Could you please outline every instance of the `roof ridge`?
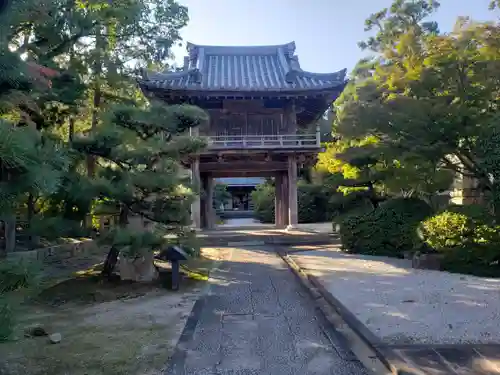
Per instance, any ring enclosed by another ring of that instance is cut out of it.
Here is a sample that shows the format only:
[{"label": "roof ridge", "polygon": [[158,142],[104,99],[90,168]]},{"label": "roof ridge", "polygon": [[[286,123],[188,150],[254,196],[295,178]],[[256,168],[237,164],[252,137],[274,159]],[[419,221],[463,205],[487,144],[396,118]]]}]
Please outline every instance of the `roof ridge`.
[{"label": "roof ridge", "polygon": [[200,45],[189,42],[187,43],[186,47],[189,57],[194,60],[197,59],[199,53],[202,52],[209,55],[226,54],[224,53],[241,55],[250,54],[275,54],[278,50],[283,49],[291,57],[295,52],[296,46],[294,41],[285,44],[269,45],[257,45],[253,46],[245,45],[238,46],[232,45],[233,46],[225,45],[227,46],[219,45]]},{"label": "roof ridge", "polygon": [[293,47],[294,50],[295,48],[295,41],[291,41],[291,42],[280,44],[258,45],[210,45],[196,44],[191,42],[187,42],[186,45],[187,50],[188,50],[192,48],[267,48],[271,47],[274,48]]}]

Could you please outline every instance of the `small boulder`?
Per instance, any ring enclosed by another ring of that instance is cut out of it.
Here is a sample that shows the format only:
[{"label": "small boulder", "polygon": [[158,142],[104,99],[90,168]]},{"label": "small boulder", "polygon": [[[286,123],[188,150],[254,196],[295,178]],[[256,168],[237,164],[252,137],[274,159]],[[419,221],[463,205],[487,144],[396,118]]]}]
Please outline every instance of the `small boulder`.
[{"label": "small boulder", "polygon": [[433,270],[441,270],[442,255],[435,253],[420,253],[418,252],[414,254],[412,261],[412,268],[418,269]]},{"label": "small boulder", "polygon": [[54,333],[49,336],[50,343],[55,344],[56,344],[60,343],[62,339],[62,335],[59,333]]},{"label": "small boulder", "polygon": [[40,325],[32,325],[34,326],[27,327],[24,331],[24,336],[27,337],[37,337],[48,336],[48,334],[46,330]]}]

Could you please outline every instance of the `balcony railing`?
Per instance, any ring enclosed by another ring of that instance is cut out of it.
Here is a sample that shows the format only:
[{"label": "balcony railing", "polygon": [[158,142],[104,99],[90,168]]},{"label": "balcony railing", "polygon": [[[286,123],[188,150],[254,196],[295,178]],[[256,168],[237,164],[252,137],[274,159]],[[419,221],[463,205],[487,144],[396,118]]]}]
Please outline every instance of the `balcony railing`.
[{"label": "balcony railing", "polygon": [[295,148],[320,148],[320,139],[319,132],[315,134],[305,134],[283,135],[258,135],[236,136],[208,136],[208,149],[259,149],[280,148],[284,149]]}]

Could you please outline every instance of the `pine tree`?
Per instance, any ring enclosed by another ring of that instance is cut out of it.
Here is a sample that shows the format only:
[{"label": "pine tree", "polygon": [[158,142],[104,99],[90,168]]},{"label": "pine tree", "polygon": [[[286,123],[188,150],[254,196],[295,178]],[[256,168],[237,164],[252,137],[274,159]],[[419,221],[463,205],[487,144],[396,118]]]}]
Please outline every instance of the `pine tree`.
[{"label": "pine tree", "polygon": [[[129,277],[135,280],[150,280],[156,276],[153,264],[153,250],[160,250],[168,241],[168,235],[183,237],[190,222],[191,191],[189,187],[189,177],[181,166],[182,159],[200,150],[205,145],[202,140],[185,135],[189,128],[197,126],[208,119],[206,113],[199,108],[185,105],[177,106],[168,106],[156,101],[143,108],[136,105],[117,105],[105,115],[102,126],[94,133],[74,139],[74,147],[80,151],[97,159],[95,185],[99,191],[99,210],[116,212],[118,219],[118,227],[102,238],[103,242],[111,244],[111,248],[105,265],[104,274],[110,276],[121,253],[120,260],[142,264],[137,274]],[[150,228],[137,227],[143,220],[150,222]]]},{"label": "pine tree", "polygon": [[60,181],[61,173],[66,169],[68,160],[64,147],[52,139],[43,137],[30,120],[30,112],[35,113],[38,109],[32,95],[41,82],[46,84],[48,78],[43,70],[33,65],[29,66],[3,45],[0,55],[0,129],[2,136],[0,140],[0,214],[5,224],[5,245],[1,254],[5,256],[7,251],[13,251],[15,244],[15,215],[18,205],[27,192],[37,192],[49,194],[56,189]]}]

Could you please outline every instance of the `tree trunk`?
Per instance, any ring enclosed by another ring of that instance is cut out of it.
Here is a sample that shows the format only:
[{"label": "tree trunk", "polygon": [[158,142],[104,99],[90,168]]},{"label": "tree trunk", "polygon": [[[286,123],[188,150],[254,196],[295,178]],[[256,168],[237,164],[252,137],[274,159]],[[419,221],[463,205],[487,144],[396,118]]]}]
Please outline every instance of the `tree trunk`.
[{"label": "tree trunk", "polygon": [[73,115],[71,115],[69,119],[68,137],[68,141],[70,144],[72,143],[74,138],[75,124],[75,119]]},{"label": "tree trunk", "polygon": [[129,223],[128,219],[129,211],[128,207],[125,205],[120,205],[120,210],[118,220],[118,224],[121,228],[125,228]]},{"label": "tree trunk", "polygon": [[376,209],[379,205],[379,200],[378,198],[372,182],[369,182],[368,185],[368,198],[370,201],[374,209]]},{"label": "tree trunk", "polygon": [[16,219],[15,215],[5,219],[4,223],[5,229],[5,255],[10,252],[14,252],[16,245]]},{"label": "tree trunk", "polygon": [[112,246],[109,251],[105,261],[103,269],[101,275],[108,278],[109,279],[111,279],[114,270],[118,260],[119,253],[120,253],[119,249],[114,246]]},{"label": "tree trunk", "polygon": [[[101,84],[102,64],[102,54],[101,52],[105,45],[105,42],[102,36],[100,26],[98,26],[96,30],[96,59],[94,62],[94,70],[93,99],[93,103],[91,123],[91,132],[94,133],[96,131],[99,119],[99,112],[101,104],[102,94],[100,84]],[[87,155],[87,166],[88,176],[92,178],[95,174],[96,159],[94,155]]]},{"label": "tree trunk", "polygon": [[[28,228],[31,228],[31,223],[33,219],[35,212],[35,201],[34,197],[32,193],[28,193],[27,204],[27,218]],[[31,235],[29,237],[30,245],[36,247],[40,244],[40,240],[39,236]]]}]

